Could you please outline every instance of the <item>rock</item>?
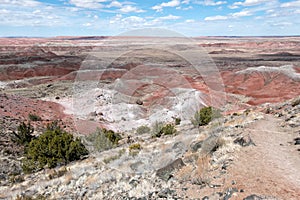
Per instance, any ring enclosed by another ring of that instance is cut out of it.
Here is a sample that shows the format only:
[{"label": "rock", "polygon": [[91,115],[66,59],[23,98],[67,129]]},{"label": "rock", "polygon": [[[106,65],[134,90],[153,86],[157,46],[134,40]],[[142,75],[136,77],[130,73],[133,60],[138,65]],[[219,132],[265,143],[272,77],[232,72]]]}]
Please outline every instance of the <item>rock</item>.
[{"label": "rock", "polygon": [[294,145],[300,145],[300,138],[295,138],[294,141],[295,141]]},{"label": "rock", "polygon": [[94,117],[98,116],[97,115],[97,112],[95,110],[93,113],[92,111],[89,115],[89,116]]},{"label": "rock", "polygon": [[175,192],[174,191],[169,189],[170,188],[165,188],[167,189],[164,189],[158,193],[158,197],[161,198],[168,198],[169,195],[173,195],[171,194]]},{"label": "rock", "polygon": [[209,136],[207,139],[206,138],[203,142],[201,148],[202,153],[209,154],[207,153],[211,154],[217,150],[219,148],[218,143],[218,136],[214,135]]},{"label": "rock", "polygon": [[240,146],[244,147],[252,145],[256,146],[254,142],[252,140],[250,136],[249,135],[246,137],[243,136],[236,139],[234,141],[235,144],[239,144]]},{"label": "rock", "polygon": [[137,101],[136,99],[136,104],[141,105],[143,105],[143,100],[142,102],[139,98]]},{"label": "rock", "polygon": [[290,104],[294,107],[300,104],[300,98],[297,98]]},{"label": "rock", "polygon": [[202,147],[203,141],[198,141],[198,142],[191,144],[190,149],[191,147],[192,152],[195,152],[199,150],[197,149],[200,149]]},{"label": "rock", "polygon": [[234,193],[238,192],[238,189],[236,188],[229,188],[226,192],[224,198],[224,200],[229,200],[232,196]]},{"label": "rock", "polygon": [[184,143],[182,142],[176,142],[172,147],[171,149],[166,150],[166,153],[173,152],[175,155],[175,157],[179,157],[183,154],[182,153],[186,151],[186,147]]},{"label": "rock", "polygon": [[252,195],[251,195],[243,199],[244,200],[262,200],[263,198],[254,194]]},{"label": "rock", "polygon": [[157,170],[156,175],[162,179],[166,181],[167,181],[172,177],[172,173],[176,170],[182,169],[181,168],[185,165],[182,160],[183,159],[179,158],[177,159],[164,167]]},{"label": "rock", "polygon": [[134,179],[132,179],[129,183],[131,186],[136,187],[140,182],[138,180]]}]

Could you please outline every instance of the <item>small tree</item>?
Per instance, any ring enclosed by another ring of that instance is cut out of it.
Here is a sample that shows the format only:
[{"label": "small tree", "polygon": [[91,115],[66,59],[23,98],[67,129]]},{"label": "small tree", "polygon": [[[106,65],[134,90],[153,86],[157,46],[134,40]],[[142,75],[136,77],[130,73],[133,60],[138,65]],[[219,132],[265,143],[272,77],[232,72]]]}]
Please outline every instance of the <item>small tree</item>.
[{"label": "small tree", "polygon": [[88,154],[88,151],[78,138],[74,139],[73,135],[70,134],[64,131],[59,128],[54,129],[56,130],[50,130],[48,129],[42,134],[37,138],[32,140],[26,150],[26,157],[23,161],[23,170],[29,172],[34,170],[38,170],[42,168],[46,165],[50,168],[55,167],[60,164],[66,164],[72,161],[78,160],[83,156]]},{"label": "small tree", "polygon": [[123,139],[122,138],[120,134],[113,131],[112,130],[102,129],[103,132],[106,138],[107,138],[115,145],[117,145],[119,141],[119,140]]},{"label": "small tree", "polygon": [[34,131],[34,129],[29,122],[27,125],[26,123],[22,122],[23,123],[19,125],[16,133],[14,130],[12,140],[22,145],[28,145],[34,137],[33,135]]},{"label": "small tree", "polygon": [[205,107],[201,109],[194,114],[194,118],[191,121],[194,126],[197,127],[206,125],[215,118],[216,118],[221,116],[220,112],[216,109],[213,108],[209,106],[210,107]]}]

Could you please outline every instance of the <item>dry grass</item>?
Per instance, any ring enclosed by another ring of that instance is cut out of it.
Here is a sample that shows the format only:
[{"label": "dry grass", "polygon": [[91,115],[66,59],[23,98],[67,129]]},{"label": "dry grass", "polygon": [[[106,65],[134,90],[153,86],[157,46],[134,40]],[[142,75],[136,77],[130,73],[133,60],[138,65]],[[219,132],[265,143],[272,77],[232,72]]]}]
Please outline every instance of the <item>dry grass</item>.
[{"label": "dry grass", "polygon": [[187,152],[184,157],[184,162],[187,163],[194,163],[199,157],[199,153],[198,152],[192,153],[194,152]]},{"label": "dry grass", "polygon": [[73,179],[72,173],[67,173],[64,177],[64,185],[66,185],[70,184],[72,179]]},{"label": "dry grass", "polygon": [[228,160],[232,160],[233,158],[232,156],[234,152],[241,148],[238,144],[234,144],[234,143],[232,140],[232,138],[226,137],[220,137],[217,142],[218,142],[219,146],[218,150],[213,154],[212,159],[215,164],[221,164],[227,162]]},{"label": "dry grass", "polygon": [[181,181],[185,181],[184,182],[189,180],[191,179],[191,175],[193,171],[195,168],[195,167],[191,165],[187,165],[183,167],[176,173],[177,178]]},{"label": "dry grass", "polygon": [[196,162],[196,168],[193,173],[192,178],[192,182],[193,184],[202,185],[206,185],[210,183],[210,177],[209,175],[210,165],[211,167],[210,162],[211,159],[209,155],[205,155],[203,156],[198,158],[198,159]]}]

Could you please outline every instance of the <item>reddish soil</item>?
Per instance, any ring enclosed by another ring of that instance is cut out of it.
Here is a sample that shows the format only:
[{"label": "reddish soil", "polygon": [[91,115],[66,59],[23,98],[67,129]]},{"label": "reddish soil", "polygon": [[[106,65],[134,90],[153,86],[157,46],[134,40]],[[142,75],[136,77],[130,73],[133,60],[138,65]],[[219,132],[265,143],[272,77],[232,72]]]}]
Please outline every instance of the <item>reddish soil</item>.
[{"label": "reddish soil", "polygon": [[[78,72],[89,51],[94,49],[97,42],[102,41],[107,37],[59,37],[57,38],[0,38],[0,62],[1,66],[0,81],[17,80],[28,78],[25,83],[18,83],[14,88],[31,86],[37,84],[66,80],[102,80],[113,81],[120,77],[127,82],[125,86],[121,89],[123,93],[136,96],[141,98],[150,91],[155,95],[145,98],[145,105],[150,105],[158,101],[164,103],[163,98],[169,95],[173,95],[170,89],[178,87],[185,88],[193,88],[199,90],[205,94],[209,93],[208,87],[200,76],[192,73],[190,67],[180,63],[172,63],[173,58],[155,51],[146,51],[144,55],[153,54],[157,57],[149,61],[156,63],[156,58],[159,63],[165,63],[164,67],[148,68],[145,59],[141,51],[141,59],[137,56],[132,60],[124,58],[115,61],[104,71],[87,70]],[[195,42],[206,49],[220,71],[225,89],[228,94],[227,100],[234,104],[237,99],[229,94],[237,94],[250,98],[248,105],[257,105],[269,102],[280,102],[300,95],[300,81],[280,72],[253,71],[248,73],[236,73],[249,67],[265,66],[278,67],[288,64],[294,66],[295,74],[300,73],[300,59],[299,38],[242,38],[238,39],[200,38],[195,38]],[[99,50],[107,52],[114,51],[114,45],[121,41],[120,48],[124,48],[122,41],[127,37],[112,38],[113,46],[96,46]],[[14,106],[11,106],[11,113],[18,113],[28,109],[27,114],[21,116],[26,118],[31,110],[21,106],[18,112],[13,111]],[[154,87],[142,81],[151,78]],[[42,114],[37,106],[34,111]],[[18,101],[31,101],[28,99],[22,99]],[[63,109],[54,109],[59,113]],[[135,39],[143,41],[143,37]],[[48,111],[43,110],[46,116]],[[136,79],[140,81],[137,86]],[[159,89],[154,92],[155,87]],[[45,102],[41,104],[49,104]]]},{"label": "reddish soil", "polygon": [[[276,119],[270,115],[265,117],[267,118],[254,123],[245,130],[244,134],[249,134],[256,145],[243,148],[237,154],[235,160],[228,170],[225,184],[229,187],[235,187],[244,190],[244,193],[240,193],[237,197],[231,199],[241,199],[249,195],[254,194],[269,196],[273,196],[282,199],[298,200],[300,195],[300,170],[299,172],[300,160],[299,153],[294,145],[291,144],[295,135],[283,130],[278,123],[278,119]],[[232,180],[236,180],[236,185],[232,186]]]},{"label": "reddish soil", "polygon": [[73,121],[71,117],[63,113],[64,108],[60,105],[56,103],[52,102],[48,102],[39,100],[31,99],[20,96],[4,94],[0,94],[0,115],[2,119],[16,119],[20,122],[25,121],[29,121],[29,114],[33,114],[41,117],[42,121],[31,122],[32,125],[37,128],[41,128],[52,122],[56,120],[61,120],[61,125],[65,126],[66,130],[71,131],[69,130],[74,130]]},{"label": "reddish soil", "polygon": [[300,82],[291,78],[287,75],[276,72],[255,72],[244,74],[235,73],[229,72],[223,72],[222,75],[226,88],[226,92],[235,94],[239,94],[247,96],[253,98],[248,103],[251,105],[257,105],[268,102],[271,103],[279,102],[296,97],[300,94]]}]

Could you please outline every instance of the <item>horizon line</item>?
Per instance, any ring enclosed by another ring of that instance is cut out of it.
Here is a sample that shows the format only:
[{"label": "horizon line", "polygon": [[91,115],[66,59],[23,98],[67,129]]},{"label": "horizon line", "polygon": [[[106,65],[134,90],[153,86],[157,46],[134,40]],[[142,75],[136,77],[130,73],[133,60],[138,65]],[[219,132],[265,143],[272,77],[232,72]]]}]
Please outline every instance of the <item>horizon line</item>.
[{"label": "horizon line", "polygon": [[[106,38],[111,37],[120,38],[124,37],[139,38],[176,38],[176,36],[161,36],[133,35],[127,35],[129,36],[123,35],[83,35],[79,36],[67,35],[60,35],[56,36],[0,36],[0,38],[8,38],[6,39],[12,38],[10,39],[16,38],[14,39],[23,38],[29,38],[27,39],[34,38],[46,38],[44,39],[51,38],[57,39],[70,38],[84,38],[88,39],[97,38]],[[263,37],[267,38],[284,37],[300,37],[300,35],[257,35],[253,36],[241,35],[204,35],[202,36],[184,36],[182,37],[193,38],[210,37],[214,38],[218,37],[227,38],[254,38]]]}]

